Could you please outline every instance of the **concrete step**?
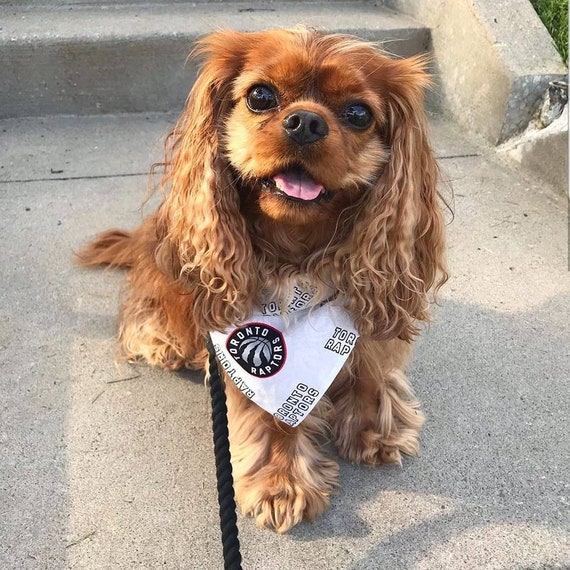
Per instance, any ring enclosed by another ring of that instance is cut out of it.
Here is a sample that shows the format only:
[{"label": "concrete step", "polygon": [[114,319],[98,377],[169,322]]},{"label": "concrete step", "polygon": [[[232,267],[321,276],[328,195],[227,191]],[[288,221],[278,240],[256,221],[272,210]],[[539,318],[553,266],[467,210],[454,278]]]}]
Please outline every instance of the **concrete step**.
[{"label": "concrete step", "polygon": [[397,56],[406,56],[430,50],[430,31],[413,20],[370,2],[355,1],[347,2],[196,2],[165,5],[161,3],[118,5],[88,4],[73,1],[48,5],[0,7],[0,78],[0,118],[62,114],[97,114],[180,110],[197,71],[192,63],[185,63],[193,42],[199,37],[212,30],[227,27],[247,31],[304,24],[329,31],[346,33],[381,42],[386,50]]}]

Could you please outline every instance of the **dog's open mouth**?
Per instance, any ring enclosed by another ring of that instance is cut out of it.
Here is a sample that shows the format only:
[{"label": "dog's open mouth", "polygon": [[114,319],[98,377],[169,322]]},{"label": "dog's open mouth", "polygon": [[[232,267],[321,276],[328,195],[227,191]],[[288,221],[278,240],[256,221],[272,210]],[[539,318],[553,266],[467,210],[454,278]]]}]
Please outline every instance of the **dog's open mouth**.
[{"label": "dog's open mouth", "polygon": [[291,200],[299,202],[313,202],[323,198],[327,197],[328,193],[324,186],[315,181],[305,170],[299,167],[293,167],[278,173],[269,178],[263,180],[265,190]]}]

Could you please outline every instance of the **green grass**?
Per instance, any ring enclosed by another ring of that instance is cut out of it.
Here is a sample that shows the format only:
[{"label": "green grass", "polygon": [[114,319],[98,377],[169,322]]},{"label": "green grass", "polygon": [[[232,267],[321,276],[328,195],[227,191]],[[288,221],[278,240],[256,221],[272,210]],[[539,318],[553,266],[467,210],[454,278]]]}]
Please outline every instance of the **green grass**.
[{"label": "green grass", "polygon": [[551,35],[565,63],[568,64],[568,0],[530,0],[543,23]]}]

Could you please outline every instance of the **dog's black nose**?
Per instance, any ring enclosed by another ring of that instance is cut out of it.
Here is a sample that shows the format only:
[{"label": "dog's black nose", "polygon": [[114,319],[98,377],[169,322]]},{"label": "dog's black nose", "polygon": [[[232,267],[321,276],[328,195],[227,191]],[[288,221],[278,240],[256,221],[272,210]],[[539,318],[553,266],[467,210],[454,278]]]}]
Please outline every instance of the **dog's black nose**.
[{"label": "dog's black nose", "polygon": [[324,119],[319,115],[313,112],[304,110],[300,110],[288,115],[283,121],[283,127],[288,136],[295,142],[300,145],[312,143],[325,137],[328,133],[328,126]]}]

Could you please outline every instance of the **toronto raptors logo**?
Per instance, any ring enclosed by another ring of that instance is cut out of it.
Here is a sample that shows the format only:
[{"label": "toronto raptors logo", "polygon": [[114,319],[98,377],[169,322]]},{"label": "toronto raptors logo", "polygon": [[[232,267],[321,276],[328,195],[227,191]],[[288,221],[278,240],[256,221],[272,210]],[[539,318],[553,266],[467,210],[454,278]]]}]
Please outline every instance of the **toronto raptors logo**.
[{"label": "toronto raptors logo", "polygon": [[276,329],[263,323],[253,322],[236,329],[228,337],[226,347],[229,353],[242,368],[251,375],[258,377],[266,377],[276,374],[283,366],[286,359],[286,346],[282,334]]}]

